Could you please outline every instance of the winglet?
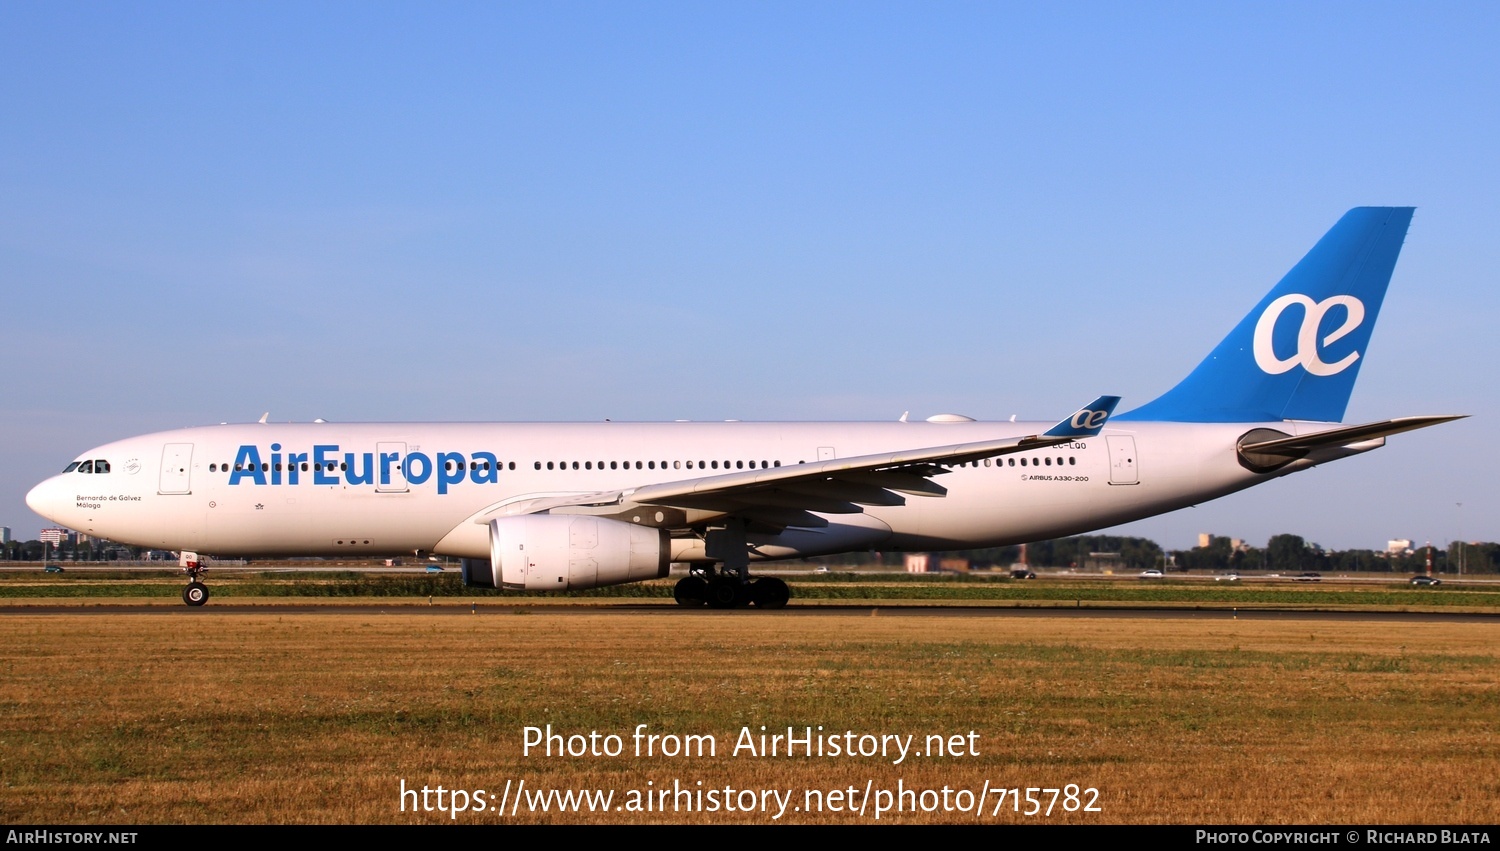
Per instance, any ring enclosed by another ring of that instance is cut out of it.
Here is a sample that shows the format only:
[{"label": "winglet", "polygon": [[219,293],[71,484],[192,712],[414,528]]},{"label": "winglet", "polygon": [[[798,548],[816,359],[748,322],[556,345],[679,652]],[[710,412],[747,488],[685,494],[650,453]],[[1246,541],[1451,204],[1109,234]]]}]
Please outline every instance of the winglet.
[{"label": "winglet", "polygon": [[1044,433],[1044,436],[1068,438],[1094,436],[1101,431],[1120,399],[1118,396],[1101,396],[1060,422]]}]

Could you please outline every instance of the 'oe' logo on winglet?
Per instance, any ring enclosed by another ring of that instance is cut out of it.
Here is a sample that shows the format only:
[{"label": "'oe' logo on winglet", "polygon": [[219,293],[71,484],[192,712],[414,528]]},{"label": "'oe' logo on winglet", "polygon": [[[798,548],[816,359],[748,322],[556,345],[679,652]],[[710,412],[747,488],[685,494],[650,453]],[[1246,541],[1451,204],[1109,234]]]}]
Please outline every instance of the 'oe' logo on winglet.
[{"label": "'oe' logo on winglet", "polygon": [[[1321,359],[1319,346],[1328,346],[1347,335],[1362,323],[1365,313],[1364,304],[1351,295],[1335,295],[1317,303],[1305,294],[1292,293],[1275,299],[1265,310],[1256,324],[1253,339],[1253,352],[1256,363],[1265,372],[1272,375],[1283,374],[1299,364],[1309,373],[1318,376],[1331,376],[1345,370],[1361,356],[1356,350],[1330,365]],[[1305,312],[1297,338],[1297,348],[1294,356],[1284,359],[1277,357],[1273,344],[1274,331],[1282,313],[1293,304],[1303,305]],[[1346,317],[1342,325],[1319,341],[1318,330],[1326,311],[1339,305],[1346,309]]]},{"label": "'oe' logo on winglet", "polygon": [[1074,429],[1099,429],[1109,417],[1109,411],[1094,411],[1086,408],[1080,410],[1073,415],[1070,422]]}]

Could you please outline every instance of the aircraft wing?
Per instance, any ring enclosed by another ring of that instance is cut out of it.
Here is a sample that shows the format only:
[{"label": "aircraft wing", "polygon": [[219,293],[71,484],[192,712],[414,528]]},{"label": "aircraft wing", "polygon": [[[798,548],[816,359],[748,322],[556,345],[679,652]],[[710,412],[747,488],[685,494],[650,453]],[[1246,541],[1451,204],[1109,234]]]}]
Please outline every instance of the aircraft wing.
[{"label": "aircraft wing", "polygon": [[790,526],[824,527],[826,521],[812,513],[860,513],[865,505],[892,506],[905,504],[905,495],[940,497],[948,491],[932,479],[959,464],[1060,444],[1099,433],[1119,399],[1113,396],[1101,396],[1043,433],[743,471],[649,485],[626,490],[542,498],[508,505],[504,513],[515,514],[549,511],[560,513],[627,514],[644,506],[669,507],[679,523],[692,516],[703,518],[736,515],[771,528]]}]

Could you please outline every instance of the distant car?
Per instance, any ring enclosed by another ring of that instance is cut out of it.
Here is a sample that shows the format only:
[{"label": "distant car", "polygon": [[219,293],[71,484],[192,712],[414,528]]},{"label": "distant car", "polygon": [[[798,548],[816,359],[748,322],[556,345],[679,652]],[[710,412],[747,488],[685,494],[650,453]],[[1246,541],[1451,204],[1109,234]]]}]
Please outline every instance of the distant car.
[{"label": "distant car", "polygon": [[64,568],[59,565],[46,565],[43,572],[59,574],[64,572]]},{"label": "distant car", "polygon": [[1321,581],[1321,574],[1314,572],[1305,572],[1293,577],[1294,581],[1313,582]]},{"label": "distant car", "polygon": [[1164,574],[1162,570],[1153,568],[1145,570],[1140,573],[1140,578],[1164,578]]},{"label": "distant car", "polygon": [[1437,586],[1441,584],[1441,580],[1437,578],[1424,575],[1417,575],[1410,578],[1410,584],[1418,586]]},{"label": "distant car", "polygon": [[1237,573],[1231,572],[1232,573],[1223,574],[1215,576],[1215,581],[1237,581],[1241,578]]},{"label": "distant car", "polygon": [[1012,569],[1010,575],[1012,579],[1035,579],[1036,575],[1034,572],[1028,569]]},{"label": "distant car", "polygon": [[429,565],[425,567],[425,572],[430,573],[444,573],[444,568],[439,565]]},{"label": "distant car", "polygon": [[813,573],[816,574],[826,574],[830,573],[830,569],[825,565],[821,565],[814,568]]}]

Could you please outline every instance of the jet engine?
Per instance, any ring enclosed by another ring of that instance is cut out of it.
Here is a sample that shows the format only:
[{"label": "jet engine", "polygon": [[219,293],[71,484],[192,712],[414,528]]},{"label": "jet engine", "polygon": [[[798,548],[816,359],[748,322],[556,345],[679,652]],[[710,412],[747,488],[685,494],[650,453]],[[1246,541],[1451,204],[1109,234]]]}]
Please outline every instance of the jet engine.
[{"label": "jet engine", "polygon": [[671,549],[669,533],[663,529],[584,515],[526,515],[498,518],[489,522],[491,559],[464,559],[462,566],[464,585],[521,590],[565,591],[586,589],[668,576]]}]

